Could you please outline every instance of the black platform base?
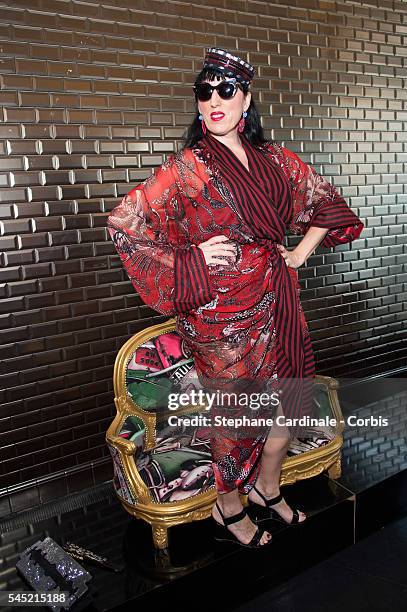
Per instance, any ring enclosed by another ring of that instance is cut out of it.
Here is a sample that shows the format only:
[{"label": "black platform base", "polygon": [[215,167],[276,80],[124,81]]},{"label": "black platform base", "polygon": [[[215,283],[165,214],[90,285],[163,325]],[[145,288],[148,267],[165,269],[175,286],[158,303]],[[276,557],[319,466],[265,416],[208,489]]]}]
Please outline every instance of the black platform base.
[{"label": "black platform base", "polygon": [[[124,612],[153,606],[192,611],[215,609],[231,610],[271,589],[280,587],[285,582],[397,519],[407,515],[407,391],[379,392],[379,388],[370,390],[374,395],[361,401],[353,390],[342,394],[341,405],[345,416],[349,414],[387,416],[390,424],[384,427],[348,427],[345,431],[342,476],[334,482],[325,473],[281,490],[289,503],[306,511],[310,518],[301,527],[290,527],[271,521],[266,524],[273,534],[273,543],[265,549],[251,550],[241,548],[234,544],[216,543],[213,538],[213,521],[209,519],[170,529],[170,543],[168,551],[156,551],[153,546],[150,527],[141,521],[133,519],[125,513],[116,499],[109,482],[102,486],[88,503],[84,494],[61,500],[59,509],[53,508],[51,515],[46,508],[34,509],[28,515],[11,517],[1,522],[2,540],[1,589],[6,590],[29,589],[21,580],[14,567],[20,552],[37,540],[49,535],[61,544],[70,540],[124,565],[123,571],[116,574],[102,568],[87,566],[93,577],[89,595],[82,603],[81,610]],[[361,610],[348,605],[347,611]]]}]

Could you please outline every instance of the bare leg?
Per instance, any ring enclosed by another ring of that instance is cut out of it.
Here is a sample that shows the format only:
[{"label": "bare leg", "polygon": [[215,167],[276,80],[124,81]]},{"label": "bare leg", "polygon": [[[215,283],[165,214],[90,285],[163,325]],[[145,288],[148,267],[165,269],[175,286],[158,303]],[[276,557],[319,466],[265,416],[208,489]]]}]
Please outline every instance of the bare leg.
[{"label": "bare leg", "polygon": [[[287,452],[290,442],[290,437],[289,430],[284,426],[279,426],[277,430],[273,427],[273,430],[267,439],[262,453],[261,464],[259,475],[255,484],[256,488],[268,499],[275,497],[280,493],[279,483],[280,483],[281,466]],[[283,498],[278,504],[273,505],[273,509],[277,511],[285,521],[290,522],[294,513]],[[265,507],[265,503],[253,488],[249,493],[248,497],[254,502]],[[306,515],[299,510],[299,521],[301,522],[306,519]],[[282,414],[280,405],[276,415]]]},{"label": "bare leg", "polygon": [[[225,518],[239,513],[243,507],[239,497],[238,488],[228,493],[218,494],[217,498],[217,502]],[[227,526],[227,527],[242,543],[247,544],[252,539],[258,527],[252,522],[247,514],[242,520]],[[223,525],[223,520],[215,504],[212,510],[212,516],[217,522]],[[260,545],[265,545],[271,538],[271,534],[265,530],[260,541]]]}]

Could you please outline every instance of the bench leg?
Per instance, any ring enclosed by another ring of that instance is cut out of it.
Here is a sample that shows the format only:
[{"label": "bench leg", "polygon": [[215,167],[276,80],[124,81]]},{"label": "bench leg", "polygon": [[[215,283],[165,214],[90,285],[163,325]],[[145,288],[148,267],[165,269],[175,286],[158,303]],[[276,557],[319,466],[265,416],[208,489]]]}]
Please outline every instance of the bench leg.
[{"label": "bench leg", "polygon": [[341,475],[341,457],[340,453],[338,457],[336,460],[328,469],[328,474],[331,479],[336,479],[340,477]]},{"label": "bench leg", "polygon": [[168,531],[166,527],[151,525],[154,544],[155,548],[162,549],[168,548]]}]

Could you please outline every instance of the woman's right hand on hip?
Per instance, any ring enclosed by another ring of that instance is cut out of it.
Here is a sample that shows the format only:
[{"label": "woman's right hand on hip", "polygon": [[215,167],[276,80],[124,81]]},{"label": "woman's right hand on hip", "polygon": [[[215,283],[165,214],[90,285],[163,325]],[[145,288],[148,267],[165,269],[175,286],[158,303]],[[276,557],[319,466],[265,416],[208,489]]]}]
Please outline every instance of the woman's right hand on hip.
[{"label": "woman's right hand on hip", "polygon": [[214,236],[206,241],[198,245],[204,255],[207,265],[228,265],[231,259],[236,262],[237,250],[236,242],[231,241],[226,235],[217,235],[219,236]]}]

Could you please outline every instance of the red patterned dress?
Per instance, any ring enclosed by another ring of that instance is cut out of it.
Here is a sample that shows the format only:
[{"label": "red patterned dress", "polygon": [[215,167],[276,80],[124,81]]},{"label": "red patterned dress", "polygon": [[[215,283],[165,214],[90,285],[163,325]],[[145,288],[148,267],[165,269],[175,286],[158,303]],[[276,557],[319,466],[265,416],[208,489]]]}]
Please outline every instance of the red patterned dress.
[{"label": "red patterned dress", "polygon": [[[310,337],[299,297],[300,288],[295,270],[288,268],[275,245],[282,242],[285,232],[304,235],[311,225],[329,229],[321,244],[328,247],[347,243],[359,237],[364,225],[335,188],[293,152],[273,141],[253,147],[244,136],[239,135],[249,162],[249,172],[230,149],[208,133],[196,146],[173,155],[145,181],[131,190],[108,217],[108,229],[127,273],[135,288],[145,302],[160,313],[177,316],[177,331],[184,339],[193,354],[198,375],[205,388],[229,390],[252,388],[283,389],[282,404],[285,417],[300,417],[311,412],[310,390],[302,382],[313,380],[315,369]],[[261,454],[268,432],[265,428],[249,430],[216,426],[210,439],[216,486],[219,493],[229,492],[236,488],[242,493],[248,493],[258,477]],[[202,251],[196,246],[221,233],[238,245],[237,259],[228,258],[223,265],[207,266]],[[210,415],[225,414],[225,407],[215,406]],[[266,406],[256,417],[273,414]]]}]

